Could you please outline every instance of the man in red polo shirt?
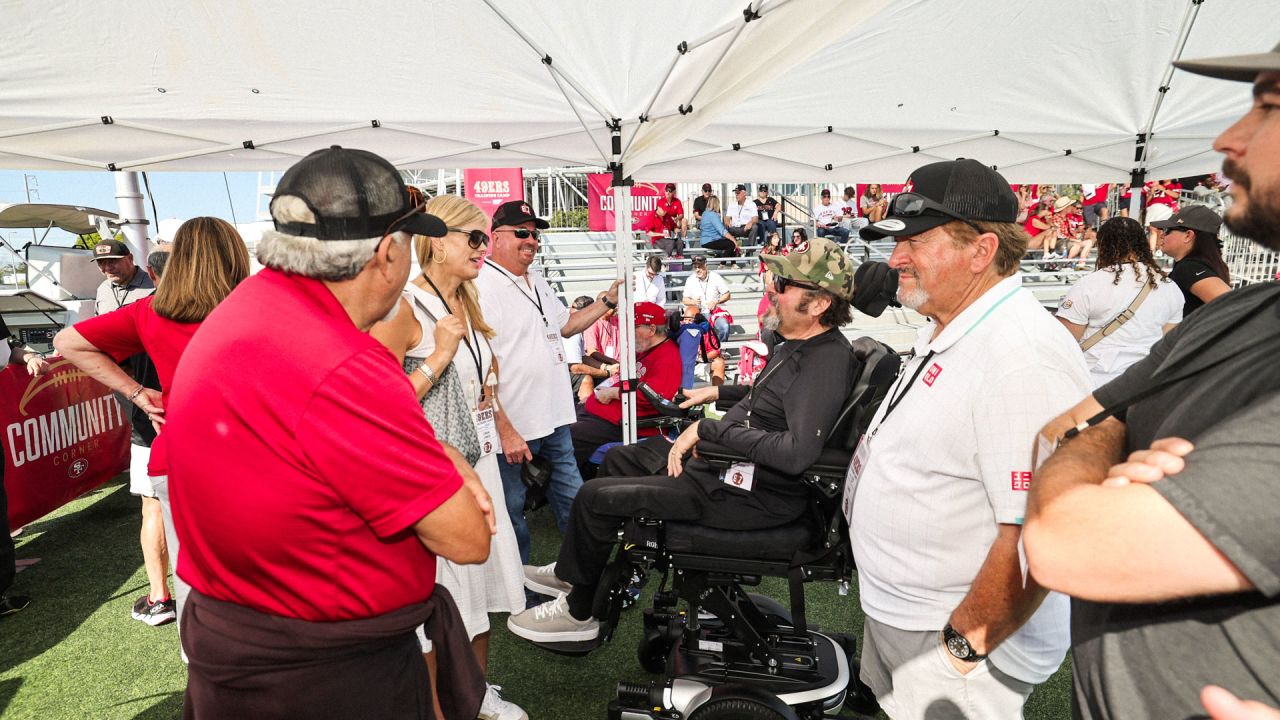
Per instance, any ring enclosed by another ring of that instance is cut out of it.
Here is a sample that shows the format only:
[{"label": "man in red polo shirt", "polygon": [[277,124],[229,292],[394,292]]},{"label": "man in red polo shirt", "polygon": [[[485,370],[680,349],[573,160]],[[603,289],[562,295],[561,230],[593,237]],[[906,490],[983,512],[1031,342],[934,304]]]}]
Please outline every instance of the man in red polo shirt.
[{"label": "man in red polo shirt", "polygon": [[[441,662],[440,704],[475,718],[485,686],[463,633],[462,652],[448,657],[451,638],[438,630],[461,626],[448,592],[434,586],[436,554],[459,563],[483,562],[488,556],[492,517],[488,498],[470,466],[437,443],[400,365],[366,330],[393,311],[410,272],[411,235],[444,236],[445,224],[411,203],[399,174],[389,162],[371,153],[335,147],[308,155],[282,176],[270,206],[276,231],[265,233],[256,250],[266,269],[244,282],[206,318],[177,368],[166,418],[173,514],[181,545],[177,572],[194,588],[183,612],[182,643],[191,663],[185,704],[188,718],[374,717],[423,718],[431,716],[430,690],[414,628],[425,623],[450,667]],[[454,669],[470,674],[451,680]]]},{"label": "man in red polo shirt", "polygon": [[682,202],[676,196],[676,184],[667,182],[664,189],[664,195],[657,201],[650,230],[651,242],[661,249],[666,256],[681,257],[684,249],[684,239],[687,233],[687,229]]},{"label": "man in red polo shirt", "polygon": [[[679,350],[675,342],[669,340],[666,331],[666,314],[661,306],[650,302],[639,302],[634,305],[637,372],[638,379],[667,399],[672,399],[680,388],[682,368]],[[598,384],[593,393],[578,409],[577,421],[569,427],[579,468],[585,466],[592,454],[603,444],[622,441],[620,388],[617,375]],[[652,417],[658,414],[646,397],[637,394],[636,418]],[[656,428],[641,429],[637,435],[643,437],[657,434]]]}]

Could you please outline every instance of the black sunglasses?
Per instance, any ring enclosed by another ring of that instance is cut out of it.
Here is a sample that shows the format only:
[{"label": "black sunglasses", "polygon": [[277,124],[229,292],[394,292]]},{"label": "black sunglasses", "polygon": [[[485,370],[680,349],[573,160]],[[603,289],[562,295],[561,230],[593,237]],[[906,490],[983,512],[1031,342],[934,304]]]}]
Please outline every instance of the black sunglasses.
[{"label": "black sunglasses", "polygon": [[449,231],[463,234],[467,236],[467,242],[470,248],[475,249],[479,249],[483,246],[488,246],[490,243],[490,236],[480,229],[476,229],[468,231],[460,228],[448,227]]},{"label": "black sunglasses", "polygon": [[930,212],[936,213],[965,223],[980,233],[984,232],[972,222],[946,207],[922,195],[912,192],[901,192],[892,199],[889,208],[889,216],[896,217],[917,217]]},{"label": "black sunglasses", "polygon": [[503,229],[493,231],[495,232],[510,232],[514,234],[517,239],[527,239],[531,237],[536,240],[540,240],[542,233],[537,230],[529,230],[525,228],[518,228],[514,229]]},{"label": "black sunglasses", "polygon": [[807,290],[819,290],[817,286],[806,283],[799,282],[782,276],[775,273],[773,277],[773,289],[778,294],[783,294],[788,286],[792,286]]}]

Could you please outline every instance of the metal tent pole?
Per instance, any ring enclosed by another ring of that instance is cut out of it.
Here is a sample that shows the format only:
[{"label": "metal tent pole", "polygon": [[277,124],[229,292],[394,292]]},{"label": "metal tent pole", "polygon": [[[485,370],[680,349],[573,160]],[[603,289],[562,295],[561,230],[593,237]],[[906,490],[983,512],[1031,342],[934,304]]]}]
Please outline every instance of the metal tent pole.
[{"label": "metal tent pole", "polygon": [[622,413],[621,418],[624,444],[634,444],[637,438],[635,385],[637,381],[635,343],[635,320],[632,308],[632,210],[631,179],[624,175],[622,161],[621,125],[617,120],[611,124],[611,148],[613,159],[609,166],[613,173],[612,188],[615,216],[615,251],[617,274],[624,281],[620,287],[618,307],[620,338],[620,368]]},{"label": "metal tent pole", "polygon": [[119,225],[124,233],[126,242],[132,250],[140,265],[144,264],[150,251],[147,229],[148,221],[139,182],[139,172],[119,171],[115,175],[116,194],[119,218]]}]

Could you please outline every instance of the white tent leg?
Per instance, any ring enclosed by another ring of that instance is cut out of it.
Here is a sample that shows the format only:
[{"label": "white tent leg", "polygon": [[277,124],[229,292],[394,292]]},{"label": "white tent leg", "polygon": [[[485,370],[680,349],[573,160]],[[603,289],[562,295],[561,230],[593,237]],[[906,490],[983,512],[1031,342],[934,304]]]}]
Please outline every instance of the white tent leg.
[{"label": "white tent leg", "polygon": [[139,173],[130,171],[119,171],[115,173],[116,195],[118,206],[119,224],[125,236],[125,240],[134,254],[135,260],[139,265],[145,265],[146,259],[150,251],[147,229],[148,224],[143,197],[139,184]]},{"label": "white tent leg", "polygon": [[[625,279],[619,289],[619,301],[618,305],[620,338],[620,378],[625,381],[636,379],[635,336],[635,320],[632,308],[632,284],[630,280],[632,273],[632,200],[630,185],[615,184],[613,189],[615,216],[615,251],[618,277]],[[636,422],[636,397],[635,392],[621,392],[623,442],[628,445],[636,442],[637,435]]]}]

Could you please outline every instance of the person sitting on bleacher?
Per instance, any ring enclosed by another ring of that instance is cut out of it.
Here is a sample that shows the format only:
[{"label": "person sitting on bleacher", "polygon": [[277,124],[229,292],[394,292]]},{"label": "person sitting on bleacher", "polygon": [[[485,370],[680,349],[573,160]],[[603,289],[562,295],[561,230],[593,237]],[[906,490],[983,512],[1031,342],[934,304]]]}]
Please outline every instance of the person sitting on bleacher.
[{"label": "person sitting on bleacher", "polygon": [[[668,339],[666,314],[660,305],[649,302],[638,302],[634,305],[636,358],[636,378],[670,401],[680,388],[681,370],[680,353],[675,343]],[[617,374],[595,385],[594,393],[577,409],[577,421],[569,428],[579,469],[584,468],[593,453],[602,445],[623,441],[621,423],[621,390]],[[636,418],[654,417],[658,414],[646,397],[636,393]],[[636,433],[642,437],[656,434],[656,428],[645,428]]]},{"label": "person sitting on bleacher", "polygon": [[725,379],[725,364],[721,351],[720,341],[710,329],[710,322],[693,305],[684,305],[675,333],[675,339],[680,352],[682,368],[681,388],[693,388],[695,384],[695,372],[697,364],[701,362],[709,365],[710,382],[714,385],[722,385]]},{"label": "person sitting on bleacher", "polygon": [[[817,239],[785,256],[765,256],[776,281],[768,290],[772,308],[766,322],[785,339],[775,348],[765,373],[752,388],[729,385],[690,390],[686,404],[701,404],[719,399],[737,401],[721,420],[703,419],[693,424],[670,446],[666,475],[598,478],[583,486],[574,503],[557,563],[543,567],[525,566],[526,587],[558,598],[510,617],[507,626],[516,635],[536,643],[587,642],[597,638],[600,624],[592,615],[593,599],[621,525],[637,513],[656,519],[695,520],[710,527],[728,530],[761,529],[785,525],[808,511],[809,495],[797,476],[817,460],[863,367],[839,328],[852,320],[853,266],[846,254],[831,241]],[[739,484],[723,481],[718,470],[690,453],[700,440],[716,443],[744,455]]]},{"label": "person sitting on bleacher", "polygon": [[832,236],[838,238],[842,245],[848,242],[850,235],[850,230],[840,226],[844,216],[840,205],[832,202],[830,190],[825,188],[820,192],[820,202],[812,208],[817,237],[823,237]]},{"label": "person sitting on bleacher", "polygon": [[708,317],[717,336],[722,342],[728,338],[733,321],[733,317],[724,305],[732,297],[727,281],[718,273],[709,271],[706,259],[702,257],[697,257],[692,260],[692,272],[687,279],[683,291],[682,304],[697,307]]},{"label": "person sitting on bleacher", "polygon": [[652,255],[647,258],[644,268],[635,271],[633,284],[635,300],[638,302],[642,300],[665,306],[666,298],[666,284],[663,275],[664,266],[662,258],[656,255]]}]

